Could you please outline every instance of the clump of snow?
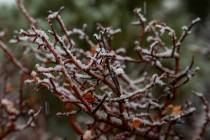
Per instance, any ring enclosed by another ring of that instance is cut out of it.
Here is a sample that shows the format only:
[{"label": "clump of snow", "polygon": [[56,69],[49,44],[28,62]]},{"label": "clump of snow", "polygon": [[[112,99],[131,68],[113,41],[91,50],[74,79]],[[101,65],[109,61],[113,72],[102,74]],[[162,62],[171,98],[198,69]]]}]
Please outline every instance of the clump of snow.
[{"label": "clump of snow", "polygon": [[32,71],[31,74],[32,77],[36,77],[37,75],[38,74],[34,71]]},{"label": "clump of snow", "polygon": [[188,27],[186,26],[184,26],[181,28],[185,31],[189,30],[188,29]]},{"label": "clump of snow", "polygon": [[202,18],[198,17],[192,21],[192,24],[194,24],[202,20],[200,19]]},{"label": "clump of snow", "polygon": [[119,75],[124,73],[124,70],[120,67],[115,69],[114,70],[117,75]]}]

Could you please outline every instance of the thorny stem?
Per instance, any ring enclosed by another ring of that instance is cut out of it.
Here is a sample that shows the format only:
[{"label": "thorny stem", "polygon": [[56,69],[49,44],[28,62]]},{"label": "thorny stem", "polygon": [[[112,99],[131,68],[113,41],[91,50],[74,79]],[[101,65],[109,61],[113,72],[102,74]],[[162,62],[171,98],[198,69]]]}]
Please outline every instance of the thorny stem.
[{"label": "thorny stem", "polygon": [[38,25],[37,21],[31,16],[30,16],[23,3],[23,0],[16,0],[17,5],[20,11],[25,18],[31,25],[36,26]]},{"label": "thorny stem", "polygon": [[27,68],[26,67],[22,65],[22,63],[17,60],[13,55],[2,41],[0,41],[0,47],[4,52],[7,57],[16,67],[22,71],[22,72],[27,73],[29,72]]}]

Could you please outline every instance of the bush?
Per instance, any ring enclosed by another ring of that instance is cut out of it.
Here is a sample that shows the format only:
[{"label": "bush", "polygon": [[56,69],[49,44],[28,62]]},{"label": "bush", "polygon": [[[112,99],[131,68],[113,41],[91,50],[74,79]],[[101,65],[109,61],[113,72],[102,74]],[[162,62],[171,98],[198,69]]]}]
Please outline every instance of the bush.
[{"label": "bush", "polygon": [[[113,38],[122,30],[109,27],[105,27],[98,23],[96,28],[97,32],[93,34],[95,41],[92,40],[92,36],[88,35],[85,23],[82,29],[75,28],[69,31],[62,19],[61,15],[63,8],[55,12],[51,11],[47,19],[49,26],[49,30],[41,28],[39,24],[34,18],[29,15],[21,1],[17,0],[18,5],[20,10],[32,27],[27,30],[21,29],[8,44],[20,44],[27,46],[26,51],[33,54],[36,61],[35,68],[31,69],[25,66],[10,52],[6,44],[0,41],[0,47],[3,51],[8,59],[20,70],[21,76],[19,91],[18,107],[16,107],[17,102],[13,99],[9,99],[5,96],[1,98],[1,118],[3,123],[1,125],[0,138],[4,138],[11,133],[15,131],[20,131],[29,127],[35,127],[35,120],[40,113],[41,109],[35,111],[28,108],[26,101],[23,97],[24,88],[24,84],[29,84],[37,90],[45,88],[49,90],[53,97],[55,96],[64,104],[65,110],[56,114],[59,116],[67,117],[71,126],[80,138],[85,140],[96,139],[135,139],[139,138],[150,139],[181,139],[185,136],[177,131],[177,127],[181,125],[186,126],[185,119],[193,116],[196,109],[189,100],[179,103],[179,89],[192,79],[192,78],[200,68],[194,66],[194,56],[188,66],[182,66],[181,63],[185,58],[181,58],[183,40],[191,33],[192,27],[201,20],[197,18],[188,26],[184,26],[182,34],[178,37],[175,31],[164,23],[156,20],[149,21],[145,18],[140,9],[134,9],[134,13],[138,20],[132,23],[140,27],[139,38],[134,43],[136,56],[126,56],[126,50],[122,48],[114,50],[112,46]],[[201,140],[209,121],[209,111],[208,102],[202,94],[197,92],[193,92],[197,97],[201,99],[201,104],[204,108],[204,117],[199,127],[195,127],[196,132],[192,139]],[[19,117],[25,119],[24,114],[30,119],[25,124],[19,125]],[[10,85],[4,84],[4,93],[11,89]],[[144,71],[139,71],[140,67]]]}]

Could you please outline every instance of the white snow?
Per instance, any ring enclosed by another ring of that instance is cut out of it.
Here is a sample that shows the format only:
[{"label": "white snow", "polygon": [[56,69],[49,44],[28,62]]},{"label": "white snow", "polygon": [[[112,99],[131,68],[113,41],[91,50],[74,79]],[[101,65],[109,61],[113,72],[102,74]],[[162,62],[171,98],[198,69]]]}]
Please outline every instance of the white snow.
[{"label": "white snow", "polygon": [[199,17],[195,19],[191,22],[194,24],[197,22],[198,22],[202,19]]}]

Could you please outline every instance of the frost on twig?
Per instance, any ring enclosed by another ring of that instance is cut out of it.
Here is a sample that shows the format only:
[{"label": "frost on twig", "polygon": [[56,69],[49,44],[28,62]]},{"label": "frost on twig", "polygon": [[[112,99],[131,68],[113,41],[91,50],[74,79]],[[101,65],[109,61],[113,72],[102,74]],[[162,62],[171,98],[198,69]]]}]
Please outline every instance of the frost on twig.
[{"label": "frost on twig", "polygon": [[[139,21],[134,24],[140,26],[140,36],[135,43],[135,51],[139,57],[135,58],[126,55],[126,50],[122,48],[117,49],[113,49],[112,42],[121,29],[115,29],[111,27],[105,27],[98,23],[97,26],[97,32],[92,35],[88,35],[85,30],[86,26],[81,29],[76,28],[68,29],[62,19],[61,12],[63,8],[54,12],[51,11],[47,19],[50,29],[47,31],[33,24],[29,30],[20,30],[19,35],[11,41],[25,44],[37,60],[37,64],[25,82],[42,87],[46,88],[64,104],[71,104],[74,108],[56,114],[60,116],[73,118],[78,116],[80,112],[86,113],[93,121],[89,124],[84,124],[88,127],[83,129],[81,122],[70,120],[70,123],[77,133],[83,138],[89,138],[90,134],[92,139],[102,137],[114,137],[119,138],[124,137],[140,136],[150,139],[170,138],[173,139],[180,136],[175,134],[175,126],[181,122],[185,118],[193,114],[196,109],[191,105],[175,105],[174,103],[179,95],[177,93],[179,89],[192,79],[198,70],[198,67],[194,68],[194,57],[188,66],[182,67],[180,63],[183,59],[181,49],[182,43],[191,31],[191,29],[199,20],[193,20],[189,26],[184,27],[182,35],[178,37],[173,29],[164,23],[154,20],[148,21],[141,12],[141,8],[133,10]],[[129,64],[135,65],[136,67],[143,66],[149,69],[146,74],[142,74],[138,77],[132,77],[132,74],[135,70],[128,72]],[[0,46],[6,54],[10,56],[10,60],[21,70],[25,72],[25,68],[5,49],[5,45],[1,42]],[[85,49],[81,48],[75,39],[75,34],[78,39],[86,44]],[[170,44],[166,44],[163,39],[163,35],[169,36]],[[172,68],[164,64],[165,60],[170,60],[172,64]],[[142,40],[147,40],[148,47],[143,47]],[[55,22],[59,25],[58,29],[54,27]],[[30,44],[37,46],[30,49]],[[203,129],[199,135],[202,137],[203,133]],[[92,36],[96,39],[91,41]],[[205,123],[204,129],[208,123]],[[28,20],[32,22],[30,18]]]}]

